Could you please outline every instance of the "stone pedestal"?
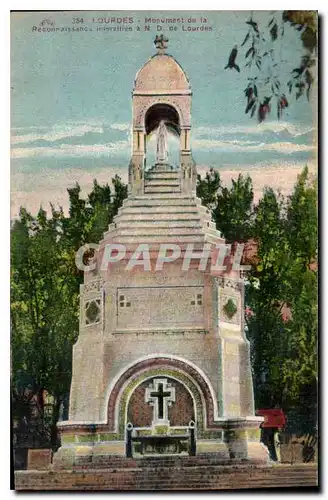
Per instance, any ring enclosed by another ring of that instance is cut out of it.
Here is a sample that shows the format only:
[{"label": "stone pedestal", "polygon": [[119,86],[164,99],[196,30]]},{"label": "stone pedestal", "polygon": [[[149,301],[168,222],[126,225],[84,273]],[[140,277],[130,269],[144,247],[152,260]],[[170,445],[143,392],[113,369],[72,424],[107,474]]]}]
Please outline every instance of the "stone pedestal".
[{"label": "stone pedestal", "polygon": [[53,453],[51,449],[28,449],[28,458],[27,469],[32,470],[45,470],[49,469],[51,462]]},{"label": "stone pedestal", "polygon": [[[228,459],[229,463],[269,464],[269,451],[260,441],[260,431],[259,426],[264,419],[260,417],[250,417],[248,418],[241,418],[221,419],[216,423],[217,427],[215,431],[208,431],[206,438],[202,437],[198,438],[196,428],[196,443],[197,455],[207,455],[210,461],[212,456],[221,461],[223,465]],[[76,426],[67,422],[62,422],[60,428],[62,446],[54,456],[53,465],[55,469],[66,469],[85,464],[97,463],[100,458],[109,460],[113,456],[125,456],[125,449],[126,435],[122,441],[120,434],[106,432],[106,426],[102,425],[91,426],[85,425]],[[172,429],[171,434],[177,435],[177,429]],[[187,433],[187,429],[180,429],[183,434]],[[149,429],[150,435],[155,433]],[[171,431],[166,427],[165,432]],[[155,431],[160,434],[161,430]]]}]

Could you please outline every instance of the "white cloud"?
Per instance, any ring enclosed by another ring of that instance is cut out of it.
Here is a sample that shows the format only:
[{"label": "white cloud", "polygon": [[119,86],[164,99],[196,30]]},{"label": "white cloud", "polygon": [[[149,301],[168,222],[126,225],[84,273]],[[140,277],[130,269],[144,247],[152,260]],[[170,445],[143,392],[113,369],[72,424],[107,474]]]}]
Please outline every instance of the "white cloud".
[{"label": "white cloud", "polygon": [[104,131],[104,125],[108,125],[112,130],[129,131],[130,129],[130,123],[122,123],[106,124],[95,121],[88,122],[74,121],[68,121],[70,122],[56,124],[51,127],[40,126],[18,127],[12,128],[12,134],[11,143],[14,144],[26,143],[41,140],[52,142],[72,137],[81,137],[85,134],[91,132],[102,134]]},{"label": "white cloud", "polygon": [[296,125],[290,122],[284,121],[273,121],[271,122],[254,123],[247,125],[230,125],[218,127],[196,127],[193,131],[194,138],[200,135],[219,136],[227,134],[236,134],[240,133],[247,134],[258,134],[260,135],[265,132],[279,133],[285,131],[289,132],[292,136],[296,137],[310,131],[314,131],[314,126],[306,126]]},{"label": "white cloud", "polygon": [[[105,144],[83,145],[73,145],[63,144],[59,146],[35,147],[21,147],[13,148],[11,152],[11,158],[14,159],[28,157],[67,157],[71,156],[78,157],[85,157],[109,155],[113,155],[121,153],[129,153],[131,147],[129,140],[125,140]],[[274,151],[278,153],[287,155],[298,152],[305,151],[312,151],[316,149],[314,145],[298,144],[294,144],[289,142],[269,143],[261,143],[254,141],[236,141],[238,140],[227,141],[211,139],[199,139],[193,141],[192,145],[194,150],[204,151],[215,150],[219,150],[226,152],[253,152]]]},{"label": "white cloud", "polygon": [[69,145],[65,144],[58,147],[47,147],[25,148],[13,148],[11,154],[11,158],[14,159],[28,157],[65,157],[72,156],[76,157],[93,156],[102,156],[108,154],[112,155],[129,150],[129,141],[118,141],[113,143],[109,143],[105,145],[101,144],[89,145]]},{"label": "white cloud", "polygon": [[[70,121],[66,123],[59,123],[48,129],[44,127],[18,127],[13,129],[12,144],[12,158],[36,157],[99,156],[108,154],[113,155],[124,152],[128,154],[130,150],[130,123],[123,123],[105,124],[112,129],[126,132],[126,139],[104,144],[84,145],[74,145],[64,144],[51,146],[35,147],[30,143],[30,147],[19,147],[20,144],[41,140],[53,142],[68,138],[81,137],[90,132],[104,134],[104,124],[96,121],[85,122],[77,121]],[[275,122],[252,123],[244,125],[238,125],[214,127],[196,127],[193,132],[192,148],[196,151],[220,150],[226,152],[256,152],[273,151],[277,153],[288,155],[298,152],[315,150],[315,146],[311,144],[294,144],[283,137],[280,142],[268,141],[264,142],[262,134],[266,132],[276,134],[287,131],[294,137],[313,130],[313,127],[297,125],[286,121]],[[238,140],[238,134],[254,134],[251,140]],[[225,137],[229,134],[237,138],[231,138]]]},{"label": "white cloud", "polygon": [[236,141],[238,140],[227,141],[211,139],[195,139],[192,144],[194,149],[212,150],[217,149],[227,152],[251,152],[274,151],[284,154],[290,154],[302,151],[310,151],[315,149],[315,145],[295,144],[289,142],[269,143],[261,143],[253,141]]},{"label": "white cloud", "polygon": [[127,123],[118,123],[114,124],[111,124],[111,128],[123,131],[128,130],[131,128],[131,124]]},{"label": "white cloud", "polygon": [[46,132],[37,131],[30,133],[18,135],[13,135],[11,140],[12,144],[16,144],[28,142],[32,142],[38,140],[44,140],[50,142],[52,142],[71,137],[80,137],[89,132],[103,133],[103,126],[94,124],[74,124],[71,123],[67,124],[58,124],[53,126]]},{"label": "white cloud", "polygon": [[287,142],[280,142],[282,143],[263,144],[259,146],[256,150],[263,151],[263,150],[268,151],[275,151],[281,153],[287,154],[291,154],[296,152],[307,151],[313,151],[317,149],[314,145],[300,144],[295,144]]}]

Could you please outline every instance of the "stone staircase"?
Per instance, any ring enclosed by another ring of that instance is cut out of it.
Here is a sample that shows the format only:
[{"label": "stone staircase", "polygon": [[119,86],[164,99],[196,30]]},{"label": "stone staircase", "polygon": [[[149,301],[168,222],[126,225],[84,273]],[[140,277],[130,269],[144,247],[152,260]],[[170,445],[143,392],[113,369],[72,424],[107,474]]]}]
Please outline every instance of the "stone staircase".
[{"label": "stone staircase", "polygon": [[181,193],[180,176],[180,171],[174,170],[167,165],[156,165],[145,173],[144,194],[136,196],[129,196],[123,203],[108,230],[104,235],[104,241],[110,240],[116,243],[125,244],[137,244],[141,243],[156,244],[173,242],[181,245],[191,243],[217,243],[221,239],[221,235],[211,218],[210,210],[201,205],[201,200],[192,194],[188,195]]},{"label": "stone staircase", "polygon": [[145,194],[160,193],[181,193],[180,175],[180,171],[174,170],[168,165],[161,165],[159,164],[154,166],[149,170],[145,174],[144,190]]},{"label": "stone staircase", "polygon": [[134,459],[128,459],[124,457],[98,457],[97,463],[91,464],[77,465],[69,470],[25,471],[16,471],[15,476],[15,490],[24,491],[85,490],[89,491],[114,490],[125,490],[129,491],[146,490],[160,491],[167,490],[183,491],[226,490],[257,488],[300,488],[317,487],[318,483],[317,464],[279,465],[267,465],[240,463],[219,460],[215,457],[203,456],[193,457],[184,456],[166,457],[146,457]]}]

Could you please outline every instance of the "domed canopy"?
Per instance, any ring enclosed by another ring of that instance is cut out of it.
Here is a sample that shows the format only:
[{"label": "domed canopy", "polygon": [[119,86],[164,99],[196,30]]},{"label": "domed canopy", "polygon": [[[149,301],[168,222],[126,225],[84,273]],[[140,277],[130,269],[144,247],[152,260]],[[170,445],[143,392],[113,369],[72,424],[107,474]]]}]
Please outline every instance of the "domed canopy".
[{"label": "domed canopy", "polygon": [[144,66],[139,71],[136,76],[134,92],[141,92],[145,91],[155,93],[164,93],[168,91],[183,92],[190,91],[190,87],[189,82],[185,73],[177,61],[172,56],[165,54],[156,54],[148,60]]}]

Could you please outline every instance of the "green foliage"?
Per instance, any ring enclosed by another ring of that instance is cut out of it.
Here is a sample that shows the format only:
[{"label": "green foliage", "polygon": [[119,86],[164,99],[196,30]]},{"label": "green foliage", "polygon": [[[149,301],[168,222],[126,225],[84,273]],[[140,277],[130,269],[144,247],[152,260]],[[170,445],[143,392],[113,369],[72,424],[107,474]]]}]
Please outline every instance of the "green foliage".
[{"label": "green foliage", "polygon": [[218,171],[212,168],[206,173],[204,180],[199,174],[197,180],[196,193],[197,197],[201,198],[203,204],[209,208],[213,208],[215,205],[218,192],[221,187],[221,182],[220,175]]},{"label": "green foliage", "polygon": [[[210,173],[200,184],[199,195],[204,197],[204,201],[210,199],[213,213],[218,228],[230,243],[237,241],[246,243],[251,238],[257,249],[252,268],[247,277],[247,283],[245,291],[246,303],[252,314],[246,316],[247,334],[250,341],[256,404],[257,408],[281,406],[288,412],[302,414],[302,418],[312,430],[316,421],[317,375],[317,273],[316,269],[317,253],[317,229],[318,221],[316,184],[310,181],[308,169],[306,166],[300,175],[291,195],[286,199],[269,188],[265,188],[262,197],[256,205],[253,204],[253,192],[251,178],[239,176],[229,189],[221,184],[213,185],[214,173]],[[215,194],[216,206],[212,203]]]},{"label": "green foliage", "polygon": [[303,265],[307,266],[317,259],[317,248],[318,232],[317,223],[318,219],[317,198],[317,192],[316,185],[309,182],[309,174],[308,169],[306,166],[299,177],[293,193],[290,197],[288,207],[288,225],[287,229],[290,245],[293,252],[301,261]]},{"label": "green foliage", "polygon": [[196,194],[201,199],[203,204],[212,210],[212,215],[216,225],[217,229],[221,231],[228,242],[239,241],[247,241],[251,236],[251,222],[252,214],[253,192],[252,181],[250,176],[243,177],[240,173],[237,180],[232,179],[232,187],[230,188],[222,185],[219,172],[211,168],[202,179],[199,174],[196,189]]},{"label": "green foliage", "polygon": [[251,236],[253,193],[252,180],[248,174],[245,178],[240,173],[237,180],[232,179],[232,186],[230,189],[224,186],[219,190],[217,198],[217,204],[213,211],[213,215],[217,227],[223,234],[229,244],[236,241],[241,242],[246,242]]},{"label": "green foliage", "polygon": [[[316,11],[276,11],[271,14],[267,25],[256,20],[256,15],[251,15],[250,19],[245,22],[247,31],[244,39],[240,46],[244,50],[245,68],[251,76],[244,91],[246,102],[245,114],[249,113],[251,117],[256,116],[259,122],[265,120],[269,114],[274,102],[274,109],[279,120],[283,115],[284,111],[289,105],[286,95],[294,94],[296,100],[306,94],[307,99],[310,100],[310,94],[315,78],[315,67],[316,61],[318,21]],[[300,33],[299,38],[299,45],[302,52],[299,63],[291,72],[286,81],[281,79],[281,75],[284,71],[286,61],[284,57],[287,47],[284,41],[286,24]]]},{"label": "green foliage", "polygon": [[69,390],[71,377],[72,347],[78,336],[79,306],[79,287],[83,279],[83,273],[75,267],[75,254],[79,247],[88,242],[98,242],[127,195],[127,187],[117,175],[112,181],[114,188],[113,195],[108,184],[101,186],[95,181],[91,192],[85,200],[80,198],[81,190],[79,184],[68,190],[69,198],[69,217],[65,216],[62,209],[57,210],[52,206],[50,216],[41,208],[35,218],[21,207],[19,219],[14,222],[11,232],[11,367],[13,393],[17,408],[23,406],[18,402],[26,400],[26,390],[29,395],[40,395],[45,391],[54,397],[53,440],[55,440],[55,424],[58,418],[59,407]]}]

